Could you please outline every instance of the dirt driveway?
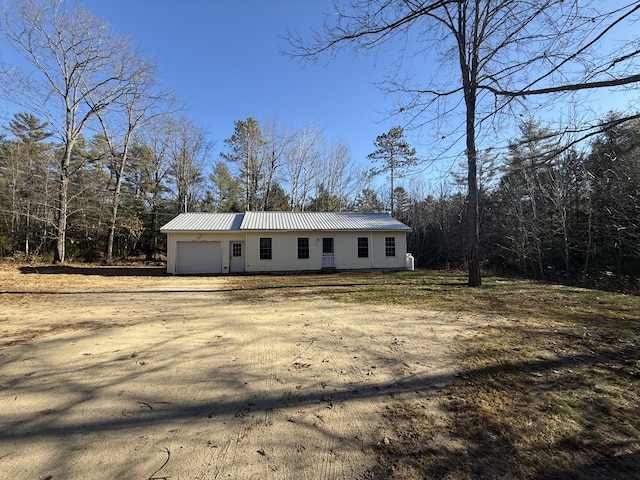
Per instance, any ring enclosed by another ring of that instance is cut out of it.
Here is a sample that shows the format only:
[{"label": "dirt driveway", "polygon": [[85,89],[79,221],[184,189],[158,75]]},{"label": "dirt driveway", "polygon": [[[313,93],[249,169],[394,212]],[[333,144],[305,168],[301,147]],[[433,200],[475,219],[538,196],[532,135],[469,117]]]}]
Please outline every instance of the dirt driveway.
[{"label": "dirt driveway", "polygon": [[6,268],[0,272],[0,473],[2,479],[251,479],[372,479],[376,444],[393,441],[382,428],[385,407],[399,400],[420,398],[426,408],[437,408],[437,395],[458,368],[453,352],[460,337],[467,334],[470,325],[461,318],[406,308],[336,303],[325,298],[282,289],[262,290],[238,299],[226,277],[165,277],[151,270],[133,275],[111,275],[71,272],[46,275]]}]

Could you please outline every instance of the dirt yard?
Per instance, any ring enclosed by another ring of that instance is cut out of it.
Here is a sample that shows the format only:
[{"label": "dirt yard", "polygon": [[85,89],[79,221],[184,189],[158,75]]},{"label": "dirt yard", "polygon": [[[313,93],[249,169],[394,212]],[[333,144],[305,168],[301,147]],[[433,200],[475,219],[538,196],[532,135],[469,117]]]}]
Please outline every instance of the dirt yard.
[{"label": "dirt yard", "polygon": [[393,402],[418,399],[437,414],[437,396],[458,370],[455,352],[460,339],[471,331],[473,325],[463,317],[406,308],[337,303],[312,294],[296,295],[294,290],[265,288],[235,296],[232,282],[226,277],[169,277],[158,268],[139,269],[3,267],[0,271],[0,473],[1,479],[252,479],[372,479],[376,444],[395,441],[383,428],[382,413]]}]

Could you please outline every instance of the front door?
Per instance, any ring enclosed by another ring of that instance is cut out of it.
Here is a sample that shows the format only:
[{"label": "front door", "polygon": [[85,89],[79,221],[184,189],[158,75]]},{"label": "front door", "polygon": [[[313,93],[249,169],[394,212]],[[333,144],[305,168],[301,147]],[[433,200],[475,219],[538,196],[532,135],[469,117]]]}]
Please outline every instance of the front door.
[{"label": "front door", "polygon": [[322,255],[322,268],[335,268],[334,238],[323,238],[322,241],[323,248]]},{"label": "front door", "polygon": [[240,273],[245,271],[244,243],[239,241],[231,241],[230,244],[230,262],[229,269],[230,273]]}]

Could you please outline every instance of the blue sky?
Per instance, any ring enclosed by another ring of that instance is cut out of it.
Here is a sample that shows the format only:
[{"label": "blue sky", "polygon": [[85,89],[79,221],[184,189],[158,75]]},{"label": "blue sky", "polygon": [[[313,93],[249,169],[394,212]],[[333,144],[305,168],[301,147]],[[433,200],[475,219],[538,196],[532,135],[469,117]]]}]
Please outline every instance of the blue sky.
[{"label": "blue sky", "polygon": [[[384,94],[376,85],[383,81],[396,60],[393,48],[375,55],[356,57],[346,50],[336,59],[322,59],[316,64],[302,63],[281,53],[288,45],[285,38],[289,30],[295,30],[302,35],[310,35],[313,28],[320,31],[333,2],[327,0],[76,0],[96,16],[107,22],[157,63],[163,84],[172,89],[187,106],[186,115],[205,129],[215,146],[211,156],[212,163],[218,160],[218,153],[225,149],[224,140],[232,135],[235,121],[251,116],[263,123],[275,119],[290,131],[313,124],[320,128],[327,143],[340,140],[349,145],[353,161],[369,166],[366,156],[373,151],[375,138],[407,119],[387,117],[397,99]],[[434,165],[427,163],[417,175],[424,179],[441,179],[465,160],[463,141],[445,153],[442,160]],[[406,137],[418,151],[418,155],[428,160],[435,154],[434,139],[443,145],[428,125],[421,129],[406,130]],[[590,93],[589,106],[601,114],[611,108],[626,109],[630,98],[639,99],[636,92],[615,96],[599,91]],[[433,62],[421,58],[412,63],[422,79],[430,76]],[[502,145],[517,135],[515,130],[491,132]],[[570,107],[564,113],[560,105],[552,104],[549,111],[558,118],[571,115]],[[456,134],[447,137],[446,141],[463,135],[461,127]]]},{"label": "blue sky", "polygon": [[[280,124],[294,131],[312,123],[322,129],[326,141],[342,140],[350,147],[353,160],[368,165],[367,155],[373,151],[375,138],[407,119],[387,116],[397,99],[383,93],[376,85],[383,81],[393,66],[400,48],[366,56],[356,56],[345,50],[336,60],[322,59],[316,64],[302,63],[281,53],[288,45],[285,37],[291,29],[304,36],[315,30],[321,30],[327,14],[331,12],[332,0],[79,0],[96,16],[105,20],[121,33],[127,36],[157,62],[164,83],[188,105],[187,115],[206,129],[215,145],[213,157],[225,148],[224,140],[233,134],[234,121],[252,116],[262,122],[277,118]],[[424,178],[439,179],[464,162],[464,141],[445,153],[441,162],[424,167],[419,174]],[[582,95],[601,114],[612,108],[626,109],[630,97],[639,98],[635,93],[615,96],[600,91]],[[432,133],[427,125],[424,129],[406,130],[406,137],[422,157],[429,160],[435,151],[424,146],[433,143]],[[429,78],[432,62],[422,58],[412,62],[421,77]],[[570,115],[570,106],[565,112],[553,103],[548,112],[530,112],[535,114],[561,117]],[[517,135],[516,130],[495,133],[503,144]]]},{"label": "blue sky", "polygon": [[374,58],[354,58],[347,53],[333,62],[321,61],[318,65],[304,64],[281,53],[289,46],[284,38],[292,28],[303,34],[322,26],[330,2],[314,0],[251,0],[235,1],[213,0],[83,0],[84,7],[139,45],[158,65],[164,83],[189,106],[186,115],[205,128],[215,143],[214,156],[225,147],[224,140],[232,135],[235,121],[252,116],[262,122],[277,118],[279,123],[293,130],[313,123],[323,130],[325,141],[343,140],[350,147],[353,161],[366,161],[366,156],[375,149],[373,143],[377,135],[387,132],[396,123],[383,113],[390,101],[374,84],[384,77],[384,69],[376,67]]}]

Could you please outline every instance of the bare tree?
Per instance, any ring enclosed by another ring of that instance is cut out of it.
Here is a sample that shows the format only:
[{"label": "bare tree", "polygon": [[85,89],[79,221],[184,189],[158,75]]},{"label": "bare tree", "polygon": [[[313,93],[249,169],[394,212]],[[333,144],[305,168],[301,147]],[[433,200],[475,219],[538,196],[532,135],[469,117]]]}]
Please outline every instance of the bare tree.
[{"label": "bare tree", "polygon": [[322,161],[315,177],[316,185],[323,185],[327,192],[339,199],[339,210],[343,211],[352,207],[358,192],[362,190],[368,181],[367,174],[364,170],[352,162],[351,152],[348,145],[343,140],[338,140],[331,143],[325,150]]},{"label": "bare tree", "polygon": [[154,118],[141,129],[136,132],[131,157],[136,160],[132,162],[131,181],[134,185],[135,190],[134,197],[142,199],[149,214],[149,227],[150,233],[146,248],[146,260],[154,260],[160,246],[160,216],[170,190],[169,181],[171,166],[171,161],[169,153],[169,137],[167,133],[171,121],[167,116],[154,117]]},{"label": "bare tree", "polygon": [[8,42],[27,62],[32,71],[14,70],[7,80],[2,82],[2,91],[5,96],[45,118],[57,132],[64,148],[58,167],[59,184],[56,226],[56,240],[55,262],[65,261],[65,244],[67,227],[70,178],[74,172],[70,167],[73,150],[87,124],[99,113],[108,107],[130,90],[131,84],[137,73],[138,65],[127,41],[109,30],[108,26],[81,8],[72,9],[60,0],[49,0],[44,3],[33,0],[20,0],[13,9],[6,11],[1,28]]},{"label": "bare tree", "polygon": [[[137,75],[133,76],[129,90],[122,95],[114,104],[114,108],[108,111],[101,111],[96,114],[101,126],[109,151],[111,172],[115,179],[112,195],[111,211],[105,261],[107,265],[112,264],[114,238],[118,219],[118,212],[125,170],[129,161],[129,155],[135,132],[156,117],[165,115],[172,110],[174,102],[171,93],[165,90],[161,90],[156,83],[156,71],[154,65],[139,58],[139,65],[136,69]],[[164,108],[160,108],[160,102],[164,102]]]},{"label": "bare tree", "polygon": [[292,137],[285,129],[278,126],[277,119],[274,119],[266,123],[263,130],[264,150],[263,156],[264,160],[262,163],[265,168],[263,193],[261,201],[261,209],[265,211],[270,203],[270,198],[272,189],[276,182],[276,172],[284,165],[285,159],[285,155],[290,143],[292,142]]},{"label": "bare tree", "polygon": [[203,129],[192,121],[184,117],[180,117],[177,121],[169,121],[166,133],[168,137],[168,152],[170,160],[170,173],[175,183],[177,200],[180,206],[178,211],[186,212],[194,205],[197,199],[197,190],[204,180],[204,167],[212,146],[208,140]]},{"label": "bare tree", "polygon": [[[513,0],[349,0],[344,6],[334,3],[335,13],[325,25],[325,30],[308,42],[295,35],[289,36],[296,56],[312,59],[347,48],[358,51],[375,49],[383,45],[399,48],[398,58],[428,57],[428,62],[440,62],[430,78],[414,85],[409,76],[388,81],[388,90],[399,95],[401,104],[399,110],[407,113],[413,122],[425,123],[431,119],[440,121],[458,111],[457,105],[462,105],[467,169],[467,249],[470,287],[480,285],[478,182],[477,176],[478,140],[483,123],[496,120],[497,113],[511,111],[526,94],[539,94],[575,90],[580,83],[603,86],[601,78],[614,71],[623,75],[618,84],[638,81],[628,70],[638,55],[638,49],[630,43],[624,53],[601,57],[596,61],[595,48],[619,23],[631,20],[638,7],[637,2],[604,11],[603,2],[544,0],[525,2]],[[566,81],[575,77],[575,72],[580,72],[580,81]],[[417,45],[417,51],[409,52],[406,45]]]},{"label": "bare tree", "polygon": [[312,125],[304,128],[297,132],[294,140],[290,148],[287,153],[285,170],[288,178],[290,205],[291,211],[304,211],[306,205],[313,185],[313,181],[319,172],[320,159],[322,154],[322,136],[319,129]]}]

